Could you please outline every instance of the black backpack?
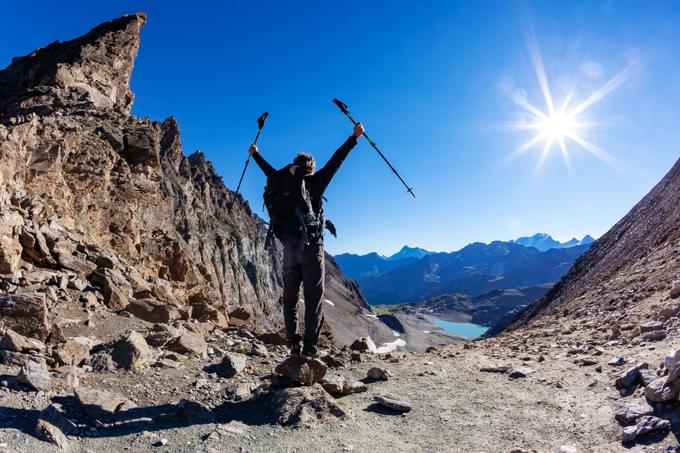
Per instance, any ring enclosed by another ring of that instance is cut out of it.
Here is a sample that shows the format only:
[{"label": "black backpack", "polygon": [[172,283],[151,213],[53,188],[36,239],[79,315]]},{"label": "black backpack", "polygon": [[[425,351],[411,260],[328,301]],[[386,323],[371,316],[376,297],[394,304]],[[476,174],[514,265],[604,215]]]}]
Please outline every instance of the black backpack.
[{"label": "black backpack", "polygon": [[290,164],[268,177],[263,196],[265,206],[269,214],[270,222],[265,247],[271,246],[273,234],[280,238],[282,233],[292,234],[292,229],[297,230],[298,235],[306,245],[313,235],[319,233],[318,225],[323,221],[313,211],[310,197],[304,181],[304,172],[301,166]]}]

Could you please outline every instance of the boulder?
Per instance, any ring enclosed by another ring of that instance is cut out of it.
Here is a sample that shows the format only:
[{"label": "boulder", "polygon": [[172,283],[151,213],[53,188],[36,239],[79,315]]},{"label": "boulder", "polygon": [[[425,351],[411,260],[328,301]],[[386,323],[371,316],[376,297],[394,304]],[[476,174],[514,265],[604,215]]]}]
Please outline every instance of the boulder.
[{"label": "boulder", "polygon": [[328,376],[325,376],[320,382],[323,388],[331,395],[336,396],[345,394],[345,389],[347,384],[346,380],[343,376],[337,375],[332,375]]},{"label": "boulder", "polygon": [[333,401],[332,397],[326,392],[320,384],[315,384],[305,387],[298,387],[288,388],[276,391],[272,400],[272,407],[279,423],[284,426],[301,427],[311,427],[321,423],[345,417],[346,415],[345,411]]},{"label": "boulder", "polygon": [[651,401],[657,403],[667,402],[676,399],[678,395],[678,391],[672,382],[668,382],[667,377],[659,377],[647,385],[644,392],[645,396]]},{"label": "boulder", "polygon": [[68,441],[64,433],[58,427],[47,421],[42,419],[38,419],[36,425],[35,431],[36,437],[42,440],[55,445],[65,451],[68,447]]},{"label": "boulder", "polygon": [[57,349],[55,353],[58,361],[63,365],[68,365],[77,366],[89,357],[91,346],[92,348],[94,342],[88,338],[84,337],[76,337],[68,340]]},{"label": "boulder", "polygon": [[44,343],[35,339],[26,337],[17,333],[10,329],[7,329],[4,336],[0,340],[0,349],[10,351],[23,353],[36,352],[42,352],[45,348]]},{"label": "boulder", "polygon": [[276,367],[274,371],[277,375],[282,376],[294,382],[309,386],[319,382],[325,375],[327,371],[326,365],[321,361],[317,359],[307,359],[296,356],[291,356]]},{"label": "boulder", "polygon": [[202,322],[211,322],[216,326],[220,328],[226,328],[229,324],[229,319],[226,313],[219,309],[207,303],[203,302],[190,305],[192,308],[192,318]]},{"label": "boulder", "polygon": [[168,324],[174,321],[182,319],[182,314],[178,307],[174,305],[165,303],[152,299],[136,299],[130,301],[124,309],[136,317],[143,320],[154,323],[163,323]]},{"label": "boulder", "polygon": [[652,321],[650,322],[644,323],[639,326],[641,335],[643,333],[655,331],[660,330],[664,330],[664,326],[663,322],[659,321]]},{"label": "boulder", "polygon": [[165,324],[155,324],[152,329],[145,338],[148,344],[154,347],[162,348],[174,342],[180,338],[184,332],[184,329],[178,328]]},{"label": "boulder", "polygon": [[371,382],[376,381],[387,381],[389,377],[388,371],[382,368],[376,367],[372,367],[367,371],[367,375],[366,379]]},{"label": "boulder", "polygon": [[666,332],[663,330],[655,330],[643,334],[640,336],[640,340],[649,342],[656,341],[660,341],[666,338]]},{"label": "boulder", "polygon": [[111,353],[111,357],[119,368],[131,369],[135,369],[143,367],[153,361],[153,352],[141,334],[137,332],[131,331],[114,343]]},{"label": "boulder", "polygon": [[350,348],[352,351],[367,352],[374,352],[378,349],[375,344],[371,338],[367,336],[368,337],[362,337],[356,340],[351,344]]},{"label": "boulder", "polygon": [[249,311],[242,307],[238,307],[229,313],[229,325],[233,326],[237,326],[249,324],[249,322],[251,315]]},{"label": "boulder", "polygon": [[75,391],[75,395],[83,411],[91,417],[96,418],[112,415],[122,410],[128,410],[137,406],[125,397],[112,391],[108,391],[97,388],[80,388]]},{"label": "boulder", "polygon": [[22,367],[16,379],[19,383],[27,385],[38,391],[48,391],[51,387],[51,377],[44,361],[39,362],[27,361]]},{"label": "boulder", "polygon": [[391,394],[382,394],[374,397],[374,400],[379,404],[395,411],[400,412],[409,412],[412,408],[410,402],[398,396]]},{"label": "boulder", "polygon": [[16,237],[0,235],[0,273],[10,274],[15,272],[19,269],[19,265],[21,260],[21,255],[23,248]]},{"label": "boulder", "polygon": [[643,397],[625,401],[622,406],[619,407],[615,414],[615,419],[623,426],[634,425],[640,417],[647,415],[652,415],[655,409],[648,403],[647,399]]},{"label": "boulder", "polygon": [[670,291],[670,297],[674,299],[680,297],[680,281],[674,281]]},{"label": "boulder", "polygon": [[287,339],[284,331],[279,331],[275,332],[263,332],[258,334],[257,337],[259,340],[266,344],[285,346],[287,345]]},{"label": "boulder", "polygon": [[671,426],[670,421],[649,415],[647,415],[640,418],[637,425],[624,428],[622,439],[623,443],[634,441],[637,437],[656,431],[669,430]]},{"label": "boulder", "polygon": [[184,354],[193,354],[201,356],[205,356],[207,353],[207,344],[202,335],[186,330],[181,333],[181,335],[168,345],[167,349]]},{"label": "boulder", "polygon": [[32,337],[44,341],[48,335],[50,330],[47,317],[47,305],[44,293],[26,293],[22,294],[4,294],[0,295],[0,317],[3,321],[5,327],[13,330],[17,333],[28,337]]},{"label": "boulder", "polygon": [[638,380],[640,376],[640,370],[644,368],[646,369],[650,366],[646,363],[640,363],[626,370],[619,375],[615,382],[616,387],[620,389],[627,389],[633,386]]},{"label": "boulder", "polygon": [[104,302],[107,307],[113,311],[117,311],[125,309],[129,303],[129,299],[122,289],[118,287],[115,283],[108,281],[102,292],[104,297]]},{"label": "boulder", "polygon": [[224,374],[228,377],[232,377],[238,374],[246,367],[247,361],[247,356],[243,354],[237,353],[227,352],[224,357],[222,363],[222,370]]}]

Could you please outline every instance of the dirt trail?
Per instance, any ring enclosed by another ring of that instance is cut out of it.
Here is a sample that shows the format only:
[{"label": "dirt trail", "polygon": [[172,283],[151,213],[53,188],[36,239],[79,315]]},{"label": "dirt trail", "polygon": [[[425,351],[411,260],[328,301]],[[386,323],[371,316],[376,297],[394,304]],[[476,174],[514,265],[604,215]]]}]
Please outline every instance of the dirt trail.
[{"label": "dirt trail", "polygon": [[[614,413],[621,399],[613,384],[615,377],[624,367],[606,365],[611,358],[622,355],[631,363],[643,360],[656,365],[669,349],[680,346],[680,341],[669,341],[646,348],[604,347],[604,354],[594,357],[597,364],[583,367],[573,363],[580,355],[568,354],[573,345],[556,345],[555,339],[535,340],[525,345],[518,334],[501,341],[495,339],[473,344],[469,350],[462,345],[446,347],[431,353],[396,353],[398,364],[372,356],[368,362],[356,363],[338,372],[356,379],[365,377],[367,368],[378,364],[393,375],[388,381],[369,384],[369,391],[339,398],[337,402],[349,415],[343,420],[327,422],[311,428],[292,429],[279,426],[272,413],[267,394],[244,402],[230,403],[191,388],[197,377],[207,375],[199,369],[203,362],[196,357],[184,370],[150,371],[126,374],[120,381],[132,385],[128,394],[146,409],[139,414],[151,417],[152,421],[120,429],[92,431],[89,437],[72,438],[69,451],[96,452],[125,451],[209,452],[236,451],[259,452],[409,451],[438,452],[450,451],[504,452],[519,448],[547,451],[647,451],[640,445],[625,449],[620,442],[621,429],[614,420]],[[32,432],[37,412],[50,402],[44,394],[11,391],[3,388],[0,392],[0,404],[4,413],[0,435],[0,450],[21,452],[59,451],[54,447],[14,428]],[[163,421],[163,404],[142,404],[144,392],[135,393],[141,388],[154,394],[177,387],[186,399],[212,401],[214,408],[208,421],[173,418]],[[374,396],[385,391],[409,399],[414,409],[405,415],[397,415],[383,410],[372,401]],[[510,379],[507,374],[479,371],[483,367],[503,366],[528,367],[535,370],[523,378]],[[654,451],[662,451],[666,445],[678,445],[672,432],[662,440],[652,438]],[[229,433],[223,427],[232,420],[244,422],[243,433]],[[602,365],[602,372],[594,371],[597,365]],[[167,439],[166,445],[160,445],[160,439]],[[11,412],[11,407],[24,409]]]}]

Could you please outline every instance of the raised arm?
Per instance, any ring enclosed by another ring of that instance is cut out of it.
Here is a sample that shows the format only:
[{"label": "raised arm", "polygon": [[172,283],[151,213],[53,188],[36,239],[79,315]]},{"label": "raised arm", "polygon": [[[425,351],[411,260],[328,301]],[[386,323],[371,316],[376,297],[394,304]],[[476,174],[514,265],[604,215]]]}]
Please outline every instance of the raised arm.
[{"label": "raised arm", "polygon": [[364,129],[361,123],[357,123],[354,127],[353,133],[334,153],[327,163],[320,169],[316,172],[315,176],[321,189],[325,191],[325,189],[348,155],[349,153],[357,143],[358,138],[363,134]]},{"label": "raised arm", "polygon": [[253,157],[255,161],[262,170],[267,177],[269,177],[276,173],[276,169],[269,164],[260,154],[256,145],[252,144],[249,149],[249,154]]}]

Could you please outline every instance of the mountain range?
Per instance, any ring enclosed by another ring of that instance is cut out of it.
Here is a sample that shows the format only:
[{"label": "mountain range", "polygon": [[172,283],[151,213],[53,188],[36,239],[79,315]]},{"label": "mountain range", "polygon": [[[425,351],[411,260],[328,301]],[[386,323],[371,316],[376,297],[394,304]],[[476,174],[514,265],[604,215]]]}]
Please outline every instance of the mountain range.
[{"label": "mountain range", "polygon": [[524,238],[508,242],[496,241],[489,244],[473,243],[456,252],[431,252],[420,248],[422,257],[418,258],[411,253],[402,258],[386,258],[374,253],[363,255],[342,254],[334,257],[347,277],[356,279],[369,304],[394,304],[427,300],[433,297],[448,294],[462,293],[473,296],[496,290],[535,286],[556,282],[570,267],[574,260],[590,246],[587,235],[584,243],[568,247],[544,234],[539,234],[532,237],[543,246],[554,244],[559,245],[545,250],[520,243]]},{"label": "mountain range", "polygon": [[557,248],[566,248],[581,245],[587,245],[593,243],[595,240],[590,235],[586,235],[581,239],[573,238],[570,240],[562,243],[556,240],[549,235],[544,233],[538,233],[532,236],[521,237],[510,242],[512,242],[530,247],[534,247],[540,251],[545,251]]}]

